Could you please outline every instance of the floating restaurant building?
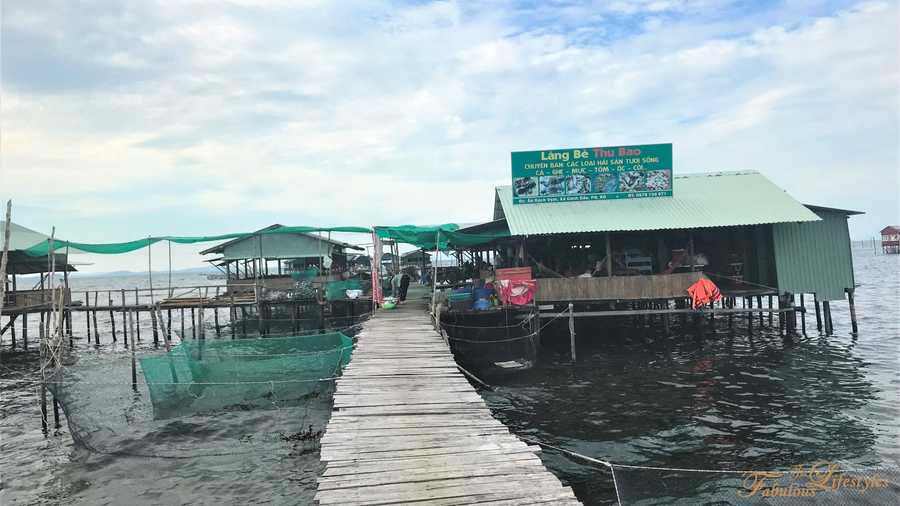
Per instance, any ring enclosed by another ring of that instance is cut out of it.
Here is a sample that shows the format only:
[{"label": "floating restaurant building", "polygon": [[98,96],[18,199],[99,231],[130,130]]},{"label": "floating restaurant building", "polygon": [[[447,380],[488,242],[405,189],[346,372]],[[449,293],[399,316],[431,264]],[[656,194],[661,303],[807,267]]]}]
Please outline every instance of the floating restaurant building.
[{"label": "floating restaurant building", "polygon": [[[762,325],[763,313],[778,314],[781,330],[795,332],[797,312],[805,317],[807,296],[812,295],[819,329],[831,334],[830,302],[848,298],[855,334],[854,278],[847,218],[860,212],[802,204],[757,171],[684,174],[673,178],[673,194],[665,197],[567,201],[515,204],[512,185],[495,188],[493,221],[456,231],[461,234],[497,235],[495,240],[458,250],[464,259],[467,251],[473,263],[480,266],[474,284],[493,282],[494,287],[510,272],[532,279],[523,281],[532,292],[530,311],[547,320],[566,313],[569,318],[629,316],[660,317],[668,332],[670,315],[689,316],[727,314],[730,321],[739,314],[747,315],[750,326],[757,312]],[[452,337],[453,327],[466,328],[475,320],[486,322],[488,313],[453,301],[451,294],[442,313]],[[720,306],[692,303],[688,289],[701,280],[710,280],[721,295]],[[513,318],[504,313],[503,322],[532,318],[521,314]],[[574,321],[570,325],[574,353]]]},{"label": "floating restaurant building", "polygon": [[363,248],[326,237],[303,232],[273,233],[284,226],[275,224],[244,237],[233,239],[202,251],[200,255],[219,255],[208,261],[225,273],[229,292],[253,291],[257,280],[261,289],[289,290],[295,287],[296,273],[315,271],[314,281],[323,282],[339,280],[342,273],[349,269],[348,255],[351,250],[364,252]]}]

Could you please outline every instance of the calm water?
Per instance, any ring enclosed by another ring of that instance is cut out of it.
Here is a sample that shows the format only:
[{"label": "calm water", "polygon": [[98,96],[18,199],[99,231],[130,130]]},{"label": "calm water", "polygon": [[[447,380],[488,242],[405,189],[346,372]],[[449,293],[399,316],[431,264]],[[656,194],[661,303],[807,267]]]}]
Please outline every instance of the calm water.
[{"label": "calm water", "polygon": [[[579,330],[578,365],[570,366],[567,344],[547,344],[538,367],[522,375],[496,380],[497,390],[482,393],[497,415],[518,434],[584,454],[624,464],[717,469],[774,469],[826,459],[859,466],[896,465],[900,462],[900,331],[897,321],[900,257],[872,256],[867,251],[856,256],[860,336],[851,339],[846,303],[833,306],[836,335],[825,339],[816,334],[814,315],[808,319],[809,337],[788,340],[756,327],[751,338],[740,324],[730,333],[723,319],[704,340],[685,335],[666,339],[633,329]],[[2,381],[0,458],[1,504],[205,504],[247,502],[277,504],[310,503],[321,466],[314,443],[283,441],[280,436],[296,427],[324,428],[331,407],[328,392],[293,410],[237,413],[213,418],[186,418],[149,431],[136,422],[147,400],[109,383],[128,385],[130,356],[121,343],[113,346],[106,335],[99,350],[79,339],[79,364],[98,385],[93,394],[109,423],[94,441],[104,443],[91,452],[74,444],[66,426],[46,437],[41,433],[36,391],[37,352],[9,354],[6,334],[0,376]],[[707,485],[719,477],[703,476],[691,480],[672,473],[618,472],[620,493],[643,504],[676,503],[680,494],[695,493],[685,504],[723,498]],[[543,452],[544,463],[574,488],[587,504],[611,504],[616,500],[609,471],[550,451]],[[146,282],[141,278],[73,279],[76,289],[134,287]],[[185,276],[177,284],[212,284],[200,276]],[[149,321],[142,321],[143,349],[149,348]],[[84,322],[76,314],[75,333],[84,333]],[[871,495],[863,502],[880,503],[884,496]]]},{"label": "calm water", "polygon": [[[826,460],[857,466],[898,465],[900,458],[900,332],[897,321],[900,306],[900,258],[859,254],[855,258],[859,336],[851,338],[847,303],[832,304],[835,335],[824,339],[816,333],[814,313],[807,320],[809,338],[782,339],[777,330],[760,333],[756,321],[752,338],[743,326],[729,333],[725,319],[717,323],[717,330],[700,341],[690,336],[654,337],[628,329],[578,333],[578,366],[569,365],[567,335],[555,353],[547,349],[539,366],[528,373],[501,381],[497,391],[482,393],[499,418],[520,435],[614,463],[662,467],[713,469],[779,469]],[[544,451],[545,464],[574,487],[579,498],[588,504],[614,504],[615,494],[609,471],[552,451]],[[648,495],[670,496],[660,503],[674,502],[678,496],[669,489],[683,486],[684,473],[617,471],[621,493],[631,499]],[[900,496],[870,494],[859,503],[897,504]],[[727,496],[699,492],[702,499],[735,499],[734,490]],[[715,479],[716,475],[702,475],[696,478]]]}]

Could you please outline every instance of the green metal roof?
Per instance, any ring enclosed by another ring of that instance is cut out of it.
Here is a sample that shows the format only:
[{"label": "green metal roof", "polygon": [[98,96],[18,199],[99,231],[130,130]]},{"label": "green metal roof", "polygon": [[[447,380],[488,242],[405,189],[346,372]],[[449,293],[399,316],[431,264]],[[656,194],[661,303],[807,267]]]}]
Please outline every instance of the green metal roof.
[{"label": "green metal roof", "polygon": [[744,171],[680,175],[673,178],[674,196],[645,198],[513,205],[511,186],[497,187],[494,220],[506,218],[511,235],[677,229],[820,221],[818,216],[758,172]]}]

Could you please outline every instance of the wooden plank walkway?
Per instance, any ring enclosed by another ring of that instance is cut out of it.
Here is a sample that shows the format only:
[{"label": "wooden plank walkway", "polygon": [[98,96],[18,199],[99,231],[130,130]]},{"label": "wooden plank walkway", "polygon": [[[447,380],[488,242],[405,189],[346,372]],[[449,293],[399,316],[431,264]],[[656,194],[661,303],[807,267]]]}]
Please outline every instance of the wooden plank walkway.
[{"label": "wooden plank walkway", "polygon": [[318,481],[316,499],[321,505],[390,504],[487,504],[504,505],[533,504],[579,504],[572,491],[544,467],[537,454],[541,449],[521,441],[493,417],[483,400],[457,368],[452,355],[445,343],[432,327],[430,317],[421,305],[410,302],[393,311],[381,311],[363,325],[351,362],[337,382],[333,413],[321,442],[321,459],[328,465]]}]

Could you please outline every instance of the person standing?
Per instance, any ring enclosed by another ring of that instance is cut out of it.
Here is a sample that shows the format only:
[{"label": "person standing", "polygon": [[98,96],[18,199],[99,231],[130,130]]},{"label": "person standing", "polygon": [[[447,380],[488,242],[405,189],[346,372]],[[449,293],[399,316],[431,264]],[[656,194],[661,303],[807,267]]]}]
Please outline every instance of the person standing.
[{"label": "person standing", "polygon": [[410,281],[410,276],[405,272],[401,273],[400,288],[400,296],[399,300],[402,302],[406,300],[407,293]]},{"label": "person standing", "polygon": [[400,293],[400,283],[402,276],[398,271],[391,279],[391,296],[399,299]]}]

